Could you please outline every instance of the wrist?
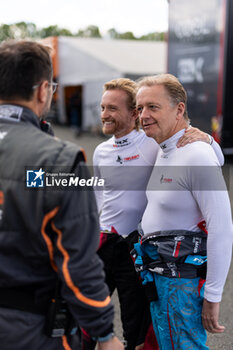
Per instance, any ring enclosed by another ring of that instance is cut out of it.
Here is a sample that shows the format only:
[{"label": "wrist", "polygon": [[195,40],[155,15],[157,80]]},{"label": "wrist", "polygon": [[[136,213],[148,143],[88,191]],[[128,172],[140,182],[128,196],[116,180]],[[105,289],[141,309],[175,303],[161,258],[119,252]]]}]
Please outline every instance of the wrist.
[{"label": "wrist", "polygon": [[208,142],[211,146],[213,142],[213,137],[207,133],[206,134],[208,137]]},{"label": "wrist", "polygon": [[100,343],[105,342],[106,342],[112,339],[112,337],[113,339],[115,335],[114,332],[111,332],[107,334],[108,335],[97,337],[92,337],[93,340],[97,342],[102,342]]}]

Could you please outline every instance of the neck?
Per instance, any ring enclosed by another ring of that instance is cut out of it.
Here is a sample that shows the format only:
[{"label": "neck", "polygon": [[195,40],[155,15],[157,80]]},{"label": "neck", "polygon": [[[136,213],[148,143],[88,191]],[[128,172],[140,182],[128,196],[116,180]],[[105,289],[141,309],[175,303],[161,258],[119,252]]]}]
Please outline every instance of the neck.
[{"label": "neck", "polygon": [[131,130],[130,128],[129,130],[122,133],[113,134],[115,135],[113,136],[117,139],[124,137],[128,135],[134,130],[135,130],[134,126]]},{"label": "neck", "polygon": [[160,144],[164,142],[165,141],[170,138],[178,132],[183,129],[186,129],[189,125],[188,121],[187,121],[184,119],[183,119],[179,121],[178,122],[174,127],[174,128],[169,134],[165,135],[164,136],[164,137],[158,140],[155,141],[159,144]]}]

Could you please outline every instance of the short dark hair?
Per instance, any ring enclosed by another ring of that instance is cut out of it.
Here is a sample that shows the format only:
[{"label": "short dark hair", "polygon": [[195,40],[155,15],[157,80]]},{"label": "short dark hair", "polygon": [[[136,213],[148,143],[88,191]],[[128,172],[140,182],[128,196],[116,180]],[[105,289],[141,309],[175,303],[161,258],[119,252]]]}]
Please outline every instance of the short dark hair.
[{"label": "short dark hair", "polygon": [[53,72],[50,54],[50,48],[36,42],[30,41],[16,41],[11,40],[3,42],[0,46],[0,99],[5,100],[23,99],[29,101],[33,95],[33,86],[39,84],[44,80],[52,81]]}]

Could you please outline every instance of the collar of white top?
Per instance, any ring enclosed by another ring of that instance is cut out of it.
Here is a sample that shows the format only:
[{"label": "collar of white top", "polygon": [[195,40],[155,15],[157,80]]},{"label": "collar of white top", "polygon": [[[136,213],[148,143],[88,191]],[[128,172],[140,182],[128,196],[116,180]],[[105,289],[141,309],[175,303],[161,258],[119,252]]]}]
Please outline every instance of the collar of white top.
[{"label": "collar of white top", "polygon": [[135,130],[133,130],[128,134],[124,135],[123,137],[117,138],[114,136],[114,140],[115,144],[120,145],[126,144],[124,145],[131,143],[132,139],[134,139],[138,133],[138,131],[134,129]]},{"label": "collar of white top", "polygon": [[185,131],[185,129],[183,129],[179,131],[171,137],[160,144],[159,144],[161,149],[162,149],[164,153],[168,153],[171,150],[175,148],[178,141],[180,137],[182,137]]}]

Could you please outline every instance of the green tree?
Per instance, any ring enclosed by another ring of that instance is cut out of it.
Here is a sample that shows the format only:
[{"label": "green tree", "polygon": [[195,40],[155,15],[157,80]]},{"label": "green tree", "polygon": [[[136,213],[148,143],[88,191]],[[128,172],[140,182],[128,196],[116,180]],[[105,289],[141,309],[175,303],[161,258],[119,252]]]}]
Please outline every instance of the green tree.
[{"label": "green tree", "polygon": [[119,34],[119,38],[122,39],[132,40],[136,40],[136,38],[132,32],[130,31],[127,32]]},{"label": "green tree", "polygon": [[119,34],[116,30],[115,28],[112,28],[107,31],[107,32],[110,38],[113,39],[119,39]]},{"label": "green tree", "polygon": [[84,34],[84,30],[83,29],[79,29],[79,30],[75,36],[80,37],[84,37],[85,35]]},{"label": "green tree", "polygon": [[38,36],[38,30],[35,24],[30,22],[31,23],[27,23],[27,28],[29,36],[30,37],[32,37],[33,38]]},{"label": "green tree", "polygon": [[12,31],[11,26],[6,24],[2,24],[0,27],[0,41],[3,41],[9,39],[13,39],[14,37],[14,33]]},{"label": "green tree", "polygon": [[[35,24],[30,22],[17,22],[19,23],[9,24],[11,25],[5,24],[0,25],[0,41],[8,39],[13,39],[36,38],[43,38],[51,36],[74,36],[71,31],[65,28],[60,28],[56,25],[52,25],[38,30]],[[122,33],[117,32],[116,28],[111,28],[108,30],[108,34],[111,39],[141,40],[164,41],[166,33],[162,32],[157,32],[149,33],[140,37],[135,37],[133,32],[129,31]],[[98,26],[94,25],[90,25],[83,29],[79,29],[75,36],[88,38],[89,37],[97,38],[101,38],[102,36]]]},{"label": "green tree", "polygon": [[62,36],[60,35],[67,36],[73,36],[73,34],[69,30],[64,28],[60,28],[56,25],[52,25],[48,27],[46,27],[41,29],[40,33],[40,37],[43,38],[51,36]]},{"label": "green tree", "polygon": [[63,28],[61,29],[60,30],[59,35],[64,36],[73,36],[72,32],[70,30]]},{"label": "green tree", "polygon": [[38,34],[37,29],[35,24],[31,23],[21,22],[20,22],[8,25],[3,23],[0,27],[0,41],[2,41],[8,39],[18,39],[33,38],[37,37]]},{"label": "green tree", "polygon": [[37,36],[37,32],[36,25],[32,23],[20,22],[16,23],[11,25],[11,30],[13,31],[15,40],[16,39],[19,39],[32,38]]},{"label": "green tree", "polygon": [[89,25],[91,26],[88,26],[84,32],[86,37],[102,38],[100,37],[102,37],[98,26],[93,25]]},{"label": "green tree", "polygon": [[137,39],[131,31],[129,31],[122,33],[117,32],[115,28],[110,28],[112,29],[109,29],[107,33],[108,33],[109,37],[112,39],[120,39],[135,40]]},{"label": "green tree", "polygon": [[149,33],[140,37],[139,36],[139,40],[144,40],[159,41],[164,41],[165,39],[165,33],[163,32],[152,32],[154,33]]},{"label": "green tree", "polygon": [[76,36],[80,37],[91,38],[89,37],[96,38],[101,38],[102,36],[100,32],[99,27],[94,25],[90,25],[84,29],[80,29],[76,35]]}]

